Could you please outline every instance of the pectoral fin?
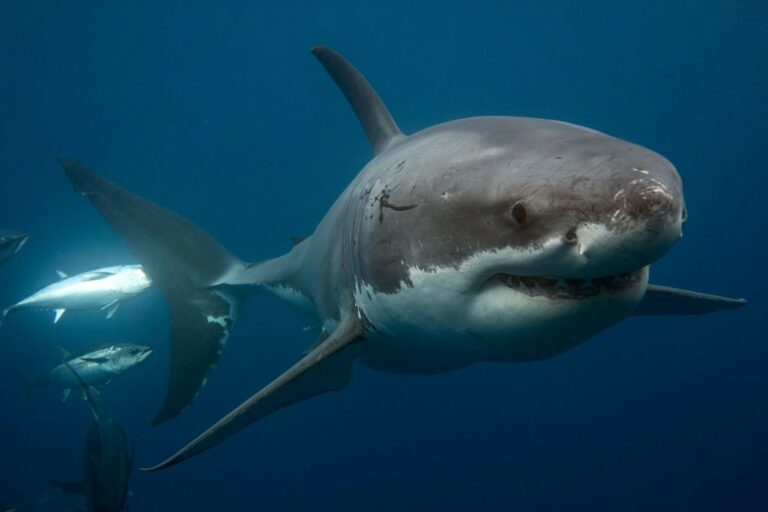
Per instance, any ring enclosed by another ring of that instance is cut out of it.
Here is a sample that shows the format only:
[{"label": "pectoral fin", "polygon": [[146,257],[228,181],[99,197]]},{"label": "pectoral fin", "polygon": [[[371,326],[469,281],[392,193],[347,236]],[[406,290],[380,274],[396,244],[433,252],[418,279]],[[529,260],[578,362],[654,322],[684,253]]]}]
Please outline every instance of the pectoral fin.
[{"label": "pectoral fin", "polygon": [[54,324],[58,322],[66,311],[66,309],[56,309],[55,312],[55,314],[53,322]]},{"label": "pectoral fin", "polygon": [[329,337],[292,367],[224,417],[170,458],[158,465],[144,470],[153,471],[169,467],[201,453],[225,440],[256,421],[282,408],[302,401],[315,396],[344,388],[351,378],[353,362],[358,352],[356,348],[364,338],[365,330],[363,323],[356,315],[350,315],[342,321]]},{"label": "pectoral fin", "polygon": [[118,308],[120,303],[117,300],[107,305],[102,308],[107,310],[106,318],[111,319],[114,315]]},{"label": "pectoral fin", "polygon": [[646,292],[634,315],[638,316],[653,315],[691,315],[702,314],[739,307],[746,304],[746,300],[742,299],[730,298],[686,290],[657,285],[649,285]]}]

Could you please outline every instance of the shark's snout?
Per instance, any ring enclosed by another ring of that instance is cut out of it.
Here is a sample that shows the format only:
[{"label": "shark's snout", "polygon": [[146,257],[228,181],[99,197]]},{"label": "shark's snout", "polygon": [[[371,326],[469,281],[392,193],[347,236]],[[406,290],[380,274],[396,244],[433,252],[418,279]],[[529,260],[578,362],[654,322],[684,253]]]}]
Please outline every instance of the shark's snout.
[{"label": "shark's snout", "polygon": [[563,241],[584,257],[585,265],[591,269],[595,267],[608,274],[644,267],[657,260],[667,252],[682,235],[681,228],[686,215],[682,194],[653,178],[640,178],[631,182],[614,194],[613,206],[599,222],[590,221],[572,226],[563,236]]}]

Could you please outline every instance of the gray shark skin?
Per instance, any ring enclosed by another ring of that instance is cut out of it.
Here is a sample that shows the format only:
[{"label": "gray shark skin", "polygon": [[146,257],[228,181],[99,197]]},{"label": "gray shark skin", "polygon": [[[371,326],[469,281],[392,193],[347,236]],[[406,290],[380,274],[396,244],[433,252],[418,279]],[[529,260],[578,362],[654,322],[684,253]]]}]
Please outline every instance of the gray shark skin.
[{"label": "gray shark skin", "polygon": [[122,238],[167,299],[172,325],[172,358],[168,392],[155,424],[172,418],[189,405],[204,384],[233,327],[246,296],[255,293],[271,294],[306,312],[323,326],[319,340],[301,360],[154,470],[165,468],[207,450],[255,421],[283,407],[348,385],[355,362],[383,372],[426,374],[449,371],[482,361],[511,362],[538,360],[568,350],[637,311],[641,315],[697,314],[741,306],[744,301],[648,285],[649,265],[660,258],[679,238],[686,215],[680,177],[671,162],[650,150],[593,130],[557,121],[509,117],[477,117],[439,124],[409,136],[402,134],[374,89],[352,65],[326,46],[312,51],[352,104],[375,155],[332,205],[311,236],[299,241],[286,255],[251,265],[235,257],[192,222],[118,186],[72,160],[60,160],[76,191],[88,198]]},{"label": "gray shark skin", "polygon": [[126,510],[126,500],[128,493],[128,482],[132,466],[132,449],[125,433],[113,414],[102,400],[97,390],[85,383],[71,366],[66,366],[76,379],[92,413],[93,419],[85,440],[83,458],[83,478],[81,482],[63,482],[52,480],[53,485],[72,492],[82,492],[85,496],[87,512],[121,512]]},{"label": "gray shark skin", "polygon": [[23,232],[5,229],[0,229],[0,265],[22,249],[28,240],[29,236]]}]

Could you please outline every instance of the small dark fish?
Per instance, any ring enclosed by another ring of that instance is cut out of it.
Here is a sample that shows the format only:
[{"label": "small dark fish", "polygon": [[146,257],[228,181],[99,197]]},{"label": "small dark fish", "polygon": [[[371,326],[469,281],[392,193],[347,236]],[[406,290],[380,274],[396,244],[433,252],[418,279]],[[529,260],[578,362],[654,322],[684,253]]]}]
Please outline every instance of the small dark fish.
[{"label": "small dark fish", "polygon": [[51,480],[53,484],[66,491],[85,494],[86,512],[123,512],[126,508],[126,500],[128,493],[128,481],[132,466],[132,450],[125,433],[114,415],[102,400],[97,390],[85,383],[72,366],[64,363],[77,380],[81,390],[86,399],[93,416],[93,421],[86,436],[83,457],[83,479],[79,482],[64,482]]}]

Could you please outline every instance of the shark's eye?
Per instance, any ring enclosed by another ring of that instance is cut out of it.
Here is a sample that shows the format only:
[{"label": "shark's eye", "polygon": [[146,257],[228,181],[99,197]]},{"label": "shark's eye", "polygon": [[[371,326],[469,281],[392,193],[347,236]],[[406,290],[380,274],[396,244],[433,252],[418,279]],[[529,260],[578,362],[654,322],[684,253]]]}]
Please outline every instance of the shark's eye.
[{"label": "shark's eye", "polygon": [[685,207],[683,207],[681,213],[681,222],[684,223],[686,222],[688,217],[687,210]]},{"label": "shark's eye", "polygon": [[518,225],[522,225],[526,223],[528,216],[527,211],[525,207],[521,202],[516,202],[513,206],[511,210],[511,215],[514,220]]}]

